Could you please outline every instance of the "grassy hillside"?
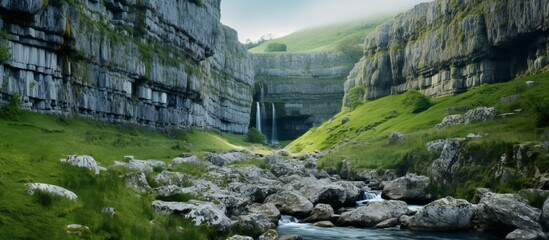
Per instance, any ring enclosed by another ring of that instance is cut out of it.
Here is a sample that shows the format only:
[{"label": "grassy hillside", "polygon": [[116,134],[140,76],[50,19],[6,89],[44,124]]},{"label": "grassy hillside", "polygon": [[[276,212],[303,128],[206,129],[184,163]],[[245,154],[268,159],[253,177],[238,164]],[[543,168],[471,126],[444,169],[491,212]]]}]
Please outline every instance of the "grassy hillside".
[{"label": "grassy hillside", "polygon": [[[86,239],[193,239],[206,239],[209,231],[205,228],[198,228],[179,218],[154,216],[150,203],[155,198],[148,194],[138,194],[126,187],[124,181],[120,176],[127,172],[123,169],[113,168],[97,177],[86,170],[64,165],[58,160],[69,154],[90,155],[103,166],[108,167],[116,160],[122,161],[123,155],[133,155],[138,159],[151,159],[168,160],[181,155],[184,151],[203,155],[205,151],[220,151],[239,148],[243,145],[250,145],[244,142],[244,137],[214,132],[197,130],[162,133],[133,126],[122,126],[98,123],[77,119],[68,119],[25,112],[14,121],[0,120],[0,234],[2,239],[70,239],[70,236],[64,233],[64,226],[74,223],[82,224],[90,227],[92,234],[82,237]],[[79,198],[74,202],[46,195],[28,196],[23,184],[32,182],[49,183],[64,187],[75,192]],[[112,218],[100,213],[102,207],[115,207],[116,215]],[[175,229],[183,226],[183,231]]]},{"label": "grassy hillside", "polygon": [[286,44],[288,49],[287,52],[313,52],[334,50],[336,43],[341,40],[348,37],[355,38],[357,42],[361,43],[366,35],[382,23],[393,17],[391,16],[386,16],[368,19],[364,19],[352,22],[338,24],[313,28],[302,30],[283,37],[267,41],[260,45],[249,50],[251,53],[264,53],[266,48],[269,43],[281,43]]},{"label": "grassy hillside", "polygon": [[[535,102],[549,107],[549,72],[519,78],[507,83],[483,85],[458,95],[432,99],[433,106],[421,113],[411,113],[411,107],[403,103],[406,94],[390,96],[364,103],[353,111],[345,109],[331,120],[309,131],[301,137],[288,145],[287,149],[293,152],[310,152],[316,150],[333,149],[320,160],[320,165],[326,168],[337,169],[342,160],[349,160],[356,169],[397,169],[402,174],[409,170],[414,171],[422,171],[436,156],[426,154],[425,143],[432,140],[450,138],[463,138],[469,133],[486,133],[487,135],[481,139],[468,142],[466,147],[477,148],[486,154],[500,154],[496,156],[485,156],[499,161],[501,154],[492,150],[498,147],[507,147],[517,143],[547,141],[549,128],[536,128],[537,114],[531,104]],[[464,107],[471,109],[480,106],[494,106],[499,113],[511,112],[518,107],[524,111],[511,117],[484,122],[439,129],[433,127],[449,114],[456,114],[451,110],[455,107]],[[388,134],[395,131],[405,133],[407,137],[404,143],[392,145],[388,144]],[[509,106],[501,106],[500,97],[520,94],[520,100]],[[549,160],[545,159],[534,163],[541,173],[549,172]],[[425,154],[424,159],[410,162],[410,153]],[[536,81],[537,86],[530,88],[526,87],[525,81]],[[478,181],[479,186],[484,182]]]}]

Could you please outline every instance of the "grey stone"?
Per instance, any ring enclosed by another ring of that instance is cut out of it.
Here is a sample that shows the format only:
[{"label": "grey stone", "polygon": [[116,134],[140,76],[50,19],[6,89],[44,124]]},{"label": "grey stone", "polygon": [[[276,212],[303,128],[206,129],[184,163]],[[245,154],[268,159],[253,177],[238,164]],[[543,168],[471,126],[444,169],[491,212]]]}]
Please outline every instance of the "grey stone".
[{"label": "grey stone", "polygon": [[25,184],[27,191],[28,195],[34,195],[35,191],[39,191],[50,194],[66,198],[73,201],[77,199],[77,195],[71,191],[61,187],[54,185],[42,183],[28,183],[30,184]]},{"label": "grey stone", "polygon": [[97,175],[101,172],[99,171],[105,171],[106,169],[102,167],[100,167],[94,159],[90,156],[82,156],[71,155],[61,162],[66,163],[70,165],[79,167],[86,168],[93,172]]},{"label": "grey stone", "polygon": [[271,229],[267,231],[260,236],[259,237],[258,239],[261,240],[277,240],[279,237],[277,230]]},{"label": "grey stone", "polygon": [[382,192],[383,196],[389,199],[406,201],[413,202],[424,202],[430,200],[431,196],[426,190],[430,183],[429,177],[421,175],[411,174],[406,174],[408,175],[389,181],[382,182],[383,191]]},{"label": "grey stone", "polygon": [[185,203],[177,202],[166,202],[158,200],[152,201],[152,207],[155,213],[165,215],[182,215],[186,218],[191,219],[196,225],[205,224],[215,227],[218,230],[224,232],[229,230],[232,222],[225,216],[225,209],[210,202],[191,200]]},{"label": "grey stone", "polygon": [[65,232],[72,235],[72,234],[80,236],[84,236],[91,235],[91,231],[89,227],[79,224],[70,224],[66,226],[65,227]]},{"label": "grey stone", "polygon": [[388,143],[391,144],[395,144],[404,140],[405,139],[405,135],[401,133],[397,132],[390,132],[388,136]]},{"label": "grey stone", "polygon": [[398,219],[396,218],[391,218],[386,220],[385,220],[375,225],[374,228],[387,228],[396,227],[398,224]]},{"label": "grey stone", "polygon": [[351,211],[343,213],[337,224],[343,226],[368,227],[372,227],[385,220],[393,218],[398,218],[408,212],[407,205],[405,202],[396,200],[391,200],[387,201],[371,202],[366,202],[366,204],[355,209]]},{"label": "grey stone", "polygon": [[254,214],[262,214],[266,215],[269,219],[269,220],[275,224],[277,224],[279,220],[281,215],[280,212],[273,203],[266,203],[262,204],[256,203],[251,204],[253,205],[248,206],[248,209],[249,213]]},{"label": "grey stone", "polygon": [[455,199],[451,197],[447,197],[442,199],[437,200],[426,205],[422,208],[414,215],[409,219],[407,219],[405,224],[407,228],[414,230],[443,231],[462,230],[471,228],[474,211],[472,204],[462,199]]},{"label": "grey stone", "polygon": [[238,235],[234,235],[230,237],[225,240],[253,240],[253,237],[247,236]]},{"label": "grey stone", "polygon": [[274,194],[267,197],[264,203],[271,203],[275,205],[279,210],[282,214],[286,214],[299,217],[305,217],[309,215],[313,208],[313,204],[305,197],[300,193],[296,191],[291,191],[285,190],[287,191],[278,192]]},{"label": "grey stone", "polygon": [[313,224],[313,226],[327,228],[335,227],[335,225],[330,221],[318,221]]},{"label": "grey stone", "polygon": [[531,240],[546,239],[545,234],[542,232],[535,231],[531,229],[517,229],[506,235],[505,239],[510,240]]},{"label": "grey stone", "polygon": [[313,209],[308,217],[303,220],[305,222],[317,222],[321,221],[330,220],[334,212],[333,208],[328,204],[317,204]]},{"label": "grey stone", "polygon": [[276,226],[266,215],[262,214],[248,214],[250,215],[241,216],[232,227],[240,231],[246,232],[248,234],[253,237],[258,237],[262,234],[266,232],[267,230],[275,228]]}]

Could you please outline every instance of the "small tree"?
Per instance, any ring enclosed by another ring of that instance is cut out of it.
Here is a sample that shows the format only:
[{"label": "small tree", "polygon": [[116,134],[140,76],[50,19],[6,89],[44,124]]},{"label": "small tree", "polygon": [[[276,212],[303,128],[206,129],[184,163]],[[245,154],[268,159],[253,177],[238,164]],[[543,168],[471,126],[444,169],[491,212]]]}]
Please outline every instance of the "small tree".
[{"label": "small tree", "polygon": [[349,106],[351,109],[351,111],[355,109],[362,104],[362,100],[364,96],[365,92],[365,91],[364,87],[360,86],[355,86],[349,90]]},{"label": "small tree", "polygon": [[426,110],[432,106],[432,104],[429,98],[420,92],[416,90],[410,90],[405,93],[405,97],[402,101],[403,104],[411,107],[410,113],[418,113],[422,112]]},{"label": "small tree", "polygon": [[264,144],[265,142],[265,137],[258,129],[254,128],[250,128],[248,132],[246,141],[252,143],[257,143]]},{"label": "small tree", "polygon": [[267,46],[265,51],[268,52],[283,52],[287,51],[287,47],[286,44],[280,43],[269,43]]},{"label": "small tree", "polygon": [[1,107],[0,108],[0,119],[11,120],[17,120],[21,112],[21,107],[22,103],[20,95],[16,94],[15,94],[13,95],[12,95],[9,103]]}]

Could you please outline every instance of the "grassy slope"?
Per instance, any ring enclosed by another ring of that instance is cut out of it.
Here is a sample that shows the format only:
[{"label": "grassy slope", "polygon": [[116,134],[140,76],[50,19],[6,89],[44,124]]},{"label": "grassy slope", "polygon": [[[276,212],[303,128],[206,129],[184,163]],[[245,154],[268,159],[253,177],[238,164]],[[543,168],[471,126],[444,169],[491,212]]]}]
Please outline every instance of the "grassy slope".
[{"label": "grassy slope", "polygon": [[[139,159],[154,159],[167,160],[178,156],[183,152],[191,151],[200,155],[205,151],[219,151],[238,148],[237,145],[247,145],[240,136],[195,130],[167,135],[133,126],[124,127],[81,120],[71,120],[25,112],[15,121],[0,120],[0,234],[2,239],[64,239],[68,237],[62,230],[67,224],[78,223],[91,227],[91,239],[118,239],[123,237],[127,239],[168,239],[172,237],[191,239],[205,239],[207,234],[205,229],[191,227],[184,220],[154,216],[151,207],[152,195],[138,194],[127,188],[119,176],[125,173],[123,169],[111,169],[108,174],[94,176],[87,171],[61,164],[58,160],[68,154],[85,154],[93,156],[102,166],[110,166],[114,160],[122,160],[123,155],[133,155]],[[26,194],[23,183],[40,182],[59,185],[75,192],[80,197],[76,203],[54,198],[51,204],[47,203],[48,197],[31,197]],[[114,207],[118,211],[115,218],[106,217],[98,211],[103,207]],[[186,229],[183,233],[173,230],[178,226],[182,226]],[[153,227],[149,222],[154,219],[160,223]]]},{"label": "grassy slope", "polygon": [[[530,96],[535,96],[539,100],[547,102],[549,98],[549,72],[519,78],[510,82],[490,85],[483,85],[461,94],[431,100],[435,104],[426,111],[416,114],[409,113],[410,108],[402,104],[403,95],[395,95],[368,102],[351,112],[347,109],[335,116],[333,120],[326,122],[317,128],[312,129],[298,139],[288,145],[287,149],[293,152],[306,152],[334,147],[343,140],[348,139],[348,143],[338,148],[333,152],[326,155],[320,162],[320,166],[337,169],[338,164],[344,159],[350,160],[357,169],[367,169],[396,168],[411,163],[404,163],[407,155],[412,152],[425,150],[424,144],[428,141],[445,138],[463,138],[469,133],[489,133],[486,137],[469,143],[468,147],[497,145],[502,142],[507,143],[515,143],[531,141],[540,141],[540,134],[549,129],[540,129],[535,127],[535,120],[536,116],[530,106]],[[435,129],[434,125],[440,122],[447,114],[447,108],[464,106],[470,109],[479,106],[495,106],[499,112],[509,112],[516,108],[521,108],[525,111],[510,118],[493,120],[488,122],[465,125],[442,129]],[[408,134],[407,141],[401,144],[390,145],[386,142],[388,134],[394,131],[402,132]],[[518,103],[508,106],[500,106],[500,97],[518,94],[522,96]],[[549,172],[549,163],[541,162],[535,164],[543,172]],[[533,88],[527,88],[524,81],[535,80],[538,85]],[[342,124],[344,118],[349,118],[349,122]]]},{"label": "grassy slope", "polygon": [[288,52],[314,52],[334,50],[336,42],[346,37],[353,37],[362,40],[370,32],[382,23],[391,18],[388,16],[371,19],[365,19],[357,21],[327,26],[318,27],[299,31],[286,36],[268,41],[257,47],[248,50],[253,53],[264,53],[267,45],[268,44],[273,42],[286,44],[288,48]]}]

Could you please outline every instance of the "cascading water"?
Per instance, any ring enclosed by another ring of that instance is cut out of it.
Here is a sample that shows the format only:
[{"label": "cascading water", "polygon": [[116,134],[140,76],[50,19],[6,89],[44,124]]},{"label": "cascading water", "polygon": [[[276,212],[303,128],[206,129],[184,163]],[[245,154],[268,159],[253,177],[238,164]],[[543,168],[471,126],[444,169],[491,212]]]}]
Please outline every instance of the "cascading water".
[{"label": "cascading water", "polygon": [[364,204],[365,202],[378,201],[383,201],[382,197],[381,196],[381,192],[377,191],[361,191],[359,201],[356,202],[359,206]]},{"label": "cascading water", "polygon": [[259,102],[256,102],[256,127],[260,133],[262,131],[261,128],[261,111]]},{"label": "cascading water", "polygon": [[276,112],[274,103],[272,103],[272,118],[271,135],[271,140],[272,144],[278,144],[277,135],[277,127],[276,116]]}]

